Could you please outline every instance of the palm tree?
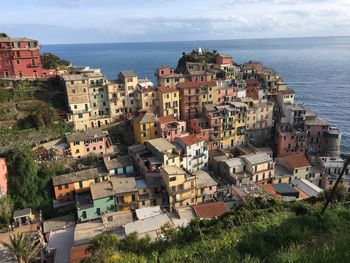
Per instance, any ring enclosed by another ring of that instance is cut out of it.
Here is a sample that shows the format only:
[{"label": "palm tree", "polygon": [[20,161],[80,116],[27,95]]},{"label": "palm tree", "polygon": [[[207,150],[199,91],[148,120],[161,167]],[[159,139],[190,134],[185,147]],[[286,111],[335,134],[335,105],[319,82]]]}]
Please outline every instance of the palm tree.
[{"label": "palm tree", "polygon": [[41,244],[31,239],[30,236],[22,233],[18,233],[11,236],[10,237],[11,244],[10,245],[10,250],[16,255],[18,262],[19,263],[28,263],[33,259],[35,258],[41,248]]}]

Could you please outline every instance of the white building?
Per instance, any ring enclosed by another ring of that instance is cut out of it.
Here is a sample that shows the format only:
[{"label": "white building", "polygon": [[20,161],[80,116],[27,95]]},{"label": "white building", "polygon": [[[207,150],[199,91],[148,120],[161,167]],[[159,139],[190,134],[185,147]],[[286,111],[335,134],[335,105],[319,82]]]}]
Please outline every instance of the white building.
[{"label": "white building", "polygon": [[182,166],[190,172],[194,172],[200,169],[207,168],[208,158],[208,148],[205,140],[194,135],[189,135],[184,137],[175,139],[175,143],[180,149],[182,153]]}]

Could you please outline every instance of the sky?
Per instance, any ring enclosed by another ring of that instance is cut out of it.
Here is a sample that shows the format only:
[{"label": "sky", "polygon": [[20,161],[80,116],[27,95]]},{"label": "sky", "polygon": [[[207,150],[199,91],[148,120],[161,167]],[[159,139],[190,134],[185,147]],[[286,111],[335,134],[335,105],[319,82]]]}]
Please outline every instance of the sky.
[{"label": "sky", "polygon": [[0,31],[14,37],[29,37],[37,39],[44,44],[75,43],[145,42],[160,41],[207,40],[232,39],[263,38],[305,37],[320,36],[343,36],[350,35],[350,0],[210,0],[65,0],[1,0]]}]

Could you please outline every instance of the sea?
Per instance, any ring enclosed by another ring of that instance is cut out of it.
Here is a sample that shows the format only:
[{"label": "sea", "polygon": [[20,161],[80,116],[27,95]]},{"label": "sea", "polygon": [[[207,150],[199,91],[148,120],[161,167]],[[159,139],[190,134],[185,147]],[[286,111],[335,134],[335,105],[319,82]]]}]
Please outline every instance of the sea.
[{"label": "sea", "polygon": [[266,66],[272,68],[281,75],[288,86],[296,91],[296,99],[298,103],[302,103],[311,110],[317,112],[318,116],[328,121],[334,126],[339,127],[343,133],[342,138],[342,153],[350,153],[350,37],[314,37],[308,38],[241,39],[233,40],[187,41],[161,42],[133,43],[66,44],[50,45],[42,45],[43,52],[51,52],[60,57],[68,60],[75,66],[89,66],[93,68],[101,68],[103,73],[110,79],[115,79],[120,70],[133,70],[141,78],[146,77],[155,82],[154,72],[156,68],[162,65],[169,65],[175,67],[183,52],[188,52],[199,47],[209,50],[216,50],[220,53],[231,55],[236,63],[242,63],[252,60],[261,62]]}]

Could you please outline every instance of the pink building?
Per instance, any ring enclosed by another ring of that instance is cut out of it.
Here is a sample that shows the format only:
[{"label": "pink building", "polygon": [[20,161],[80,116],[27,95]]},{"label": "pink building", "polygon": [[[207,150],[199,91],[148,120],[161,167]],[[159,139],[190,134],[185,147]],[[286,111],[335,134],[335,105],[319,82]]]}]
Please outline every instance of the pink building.
[{"label": "pink building", "polygon": [[305,152],[306,146],[306,134],[304,131],[298,130],[292,128],[288,128],[288,125],[283,126],[283,125],[279,127],[278,126],[276,139],[277,149],[277,157],[282,157],[294,154],[300,154]]},{"label": "pink building", "polygon": [[305,123],[305,130],[307,133],[307,153],[310,154],[319,154],[325,151],[325,135],[327,132],[330,126],[330,124],[324,120],[320,118],[314,118],[316,119],[306,120]]},{"label": "pink building", "polygon": [[9,78],[45,78],[54,77],[56,73],[55,69],[46,70],[42,68],[40,49],[39,41],[35,40],[26,38],[20,38],[0,37],[0,77]]},{"label": "pink building", "polygon": [[224,102],[232,102],[236,99],[237,95],[237,87],[230,86],[226,87],[223,86],[218,88],[218,105],[222,105],[226,103]]},{"label": "pink building", "polygon": [[232,65],[233,63],[232,57],[228,55],[218,55],[216,58],[216,64],[228,64]]},{"label": "pink building", "polygon": [[0,197],[6,195],[7,191],[7,169],[6,160],[2,158],[0,158]]},{"label": "pink building", "polygon": [[209,140],[209,137],[211,129],[208,125],[208,120],[205,118],[195,118],[187,121],[188,131],[193,134],[195,134],[202,137],[205,140]]},{"label": "pink building", "polygon": [[170,142],[174,141],[175,138],[182,137],[188,135],[186,128],[186,122],[184,121],[178,120],[173,116],[163,116],[158,118],[159,128],[159,134]]},{"label": "pink building", "polygon": [[246,87],[246,96],[257,100],[258,98],[259,100],[259,94],[260,84],[258,80],[254,79],[247,79],[246,81],[245,79]]},{"label": "pink building", "polygon": [[100,129],[91,129],[86,131],[73,133],[66,136],[67,143],[69,144],[72,157],[75,158],[80,158],[88,156],[90,154],[94,154],[101,155],[106,154],[113,153],[113,146],[110,138],[107,132],[105,132]]},{"label": "pink building", "polygon": [[215,180],[209,175],[209,173],[203,170],[199,170],[193,173],[197,178],[198,180],[198,186],[201,190],[202,198],[203,196],[203,202],[207,201],[212,200],[214,195],[217,191],[217,184]]}]

